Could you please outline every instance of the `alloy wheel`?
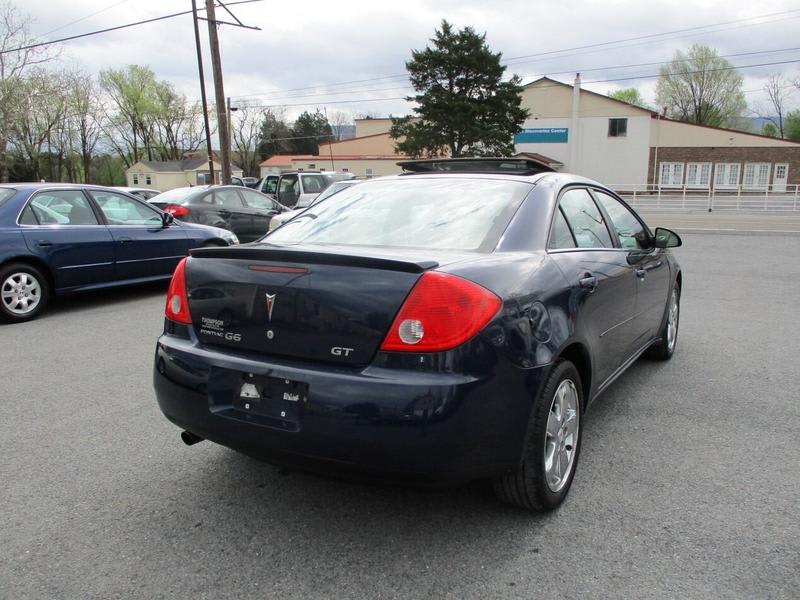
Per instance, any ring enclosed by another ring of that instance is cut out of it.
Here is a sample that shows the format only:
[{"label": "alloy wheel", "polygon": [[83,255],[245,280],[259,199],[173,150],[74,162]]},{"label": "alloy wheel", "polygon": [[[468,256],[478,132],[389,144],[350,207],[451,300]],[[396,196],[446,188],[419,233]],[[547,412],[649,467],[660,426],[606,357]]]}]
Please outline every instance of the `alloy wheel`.
[{"label": "alloy wheel", "polygon": [[673,290],[670,299],[670,304],[667,316],[667,347],[670,352],[672,352],[676,342],[678,325],[679,311],[678,294],[677,290]]},{"label": "alloy wheel", "polygon": [[559,385],[554,395],[549,412],[545,436],[544,461],[546,480],[549,489],[555,493],[560,491],[568,481],[574,466],[577,448],[579,429],[579,405],[578,394],[574,381],[565,378]]}]

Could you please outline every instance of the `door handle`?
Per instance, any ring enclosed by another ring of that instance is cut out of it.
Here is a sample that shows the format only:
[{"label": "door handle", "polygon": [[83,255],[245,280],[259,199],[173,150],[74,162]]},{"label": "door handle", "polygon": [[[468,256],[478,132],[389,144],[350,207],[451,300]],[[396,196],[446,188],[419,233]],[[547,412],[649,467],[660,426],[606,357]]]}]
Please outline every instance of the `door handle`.
[{"label": "door handle", "polygon": [[646,277],[647,271],[648,270],[640,268],[635,270],[636,275],[639,279],[643,279]]},{"label": "door handle", "polygon": [[48,240],[40,240],[37,242],[39,247],[47,247],[52,246],[52,242]]},{"label": "door handle", "polygon": [[127,244],[132,242],[133,241],[132,238],[128,237],[121,237],[120,236],[119,241],[121,244]]},{"label": "door handle", "polygon": [[597,287],[597,278],[589,273],[585,273],[583,278],[579,279],[579,283],[582,288],[589,289],[590,292],[593,292]]}]

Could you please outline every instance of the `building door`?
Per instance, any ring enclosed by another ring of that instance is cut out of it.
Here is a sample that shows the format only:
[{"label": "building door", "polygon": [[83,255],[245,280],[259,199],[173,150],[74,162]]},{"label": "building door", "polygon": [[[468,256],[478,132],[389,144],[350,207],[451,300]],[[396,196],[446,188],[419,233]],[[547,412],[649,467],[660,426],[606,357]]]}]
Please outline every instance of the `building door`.
[{"label": "building door", "polygon": [[780,193],[785,193],[786,191],[788,175],[788,164],[784,163],[775,165],[773,183],[773,192]]}]

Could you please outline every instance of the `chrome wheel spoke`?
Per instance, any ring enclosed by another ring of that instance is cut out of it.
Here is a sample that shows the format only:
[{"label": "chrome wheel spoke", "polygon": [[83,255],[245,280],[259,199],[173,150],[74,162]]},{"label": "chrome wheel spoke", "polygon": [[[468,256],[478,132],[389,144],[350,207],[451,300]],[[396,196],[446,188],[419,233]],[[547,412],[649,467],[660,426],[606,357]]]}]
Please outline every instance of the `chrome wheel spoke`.
[{"label": "chrome wheel spoke", "polygon": [[579,430],[579,404],[577,390],[572,380],[566,379],[560,383],[553,397],[546,426],[544,450],[544,465],[547,484],[551,491],[556,492],[560,491],[567,482],[574,466],[574,460]]},{"label": "chrome wheel spoke", "polygon": [[35,277],[27,273],[21,272],[10,274],[2,283],[0,296],[7,310],[15,314],[22,315],[29,313],[39,305],[42,297],[42,290],[41,285]]}]

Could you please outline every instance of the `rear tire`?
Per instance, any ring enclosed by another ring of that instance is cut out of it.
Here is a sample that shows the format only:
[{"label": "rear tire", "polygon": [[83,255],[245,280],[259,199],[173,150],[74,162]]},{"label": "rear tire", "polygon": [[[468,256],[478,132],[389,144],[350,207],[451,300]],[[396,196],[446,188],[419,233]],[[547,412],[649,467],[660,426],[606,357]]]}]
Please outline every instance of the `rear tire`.
[{"label": "rear tire", "polygon": [[11,323],[28,321],[37,317],[47,305],[50,293],[50,286],[47,278],[40,270],[28,264],[22,263],[11,263],[0,267],[0,320]]},{"label": "rear tire", "polygon": [[553,510],[563,502],[569,490],[576,470],[582,433],[581,421],[581,408],[583,404],[583,392],[579,373],[570,361],[560,361],[553,368],[532,408],[522,461],[516,471],[495,477],[493,483],[496,495],[503,502],[532,511],[541,512]]},{"label": "rear tire", "polygon": [[679,323],[680,309],[680,288],[676,282],[673,286],[666,309],[663,325],[659,333],[659,340],[650,347],[646,352],[646,356],[654,360],[666,361],[671,359],[676,349]]}]

